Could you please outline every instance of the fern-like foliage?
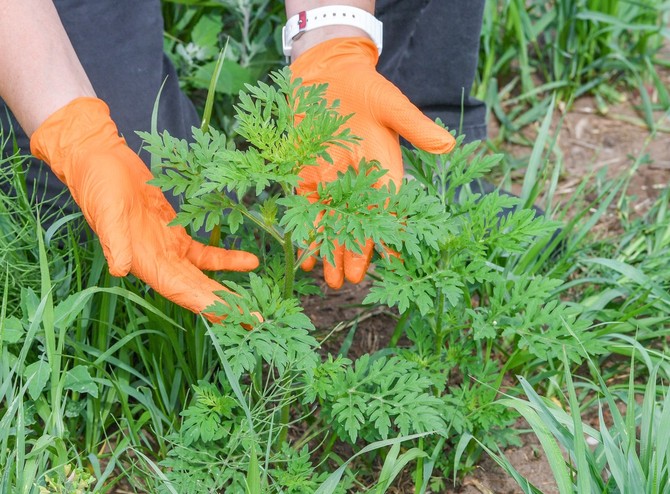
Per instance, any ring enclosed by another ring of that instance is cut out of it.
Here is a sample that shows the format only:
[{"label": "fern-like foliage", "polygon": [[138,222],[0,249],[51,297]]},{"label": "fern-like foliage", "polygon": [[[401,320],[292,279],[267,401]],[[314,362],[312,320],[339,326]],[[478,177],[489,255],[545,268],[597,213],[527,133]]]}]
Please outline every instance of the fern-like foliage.
[{"label": "fern-like foliage", "polygon": [[[421,261],[421,243],[437,247],[438,242],[449,225],[437,198],[426,195],[419,184],[410,182],[397,191],[393,183],[380,187],[376,185],[386,172],[380,168],[378,163],[362,161],[355,170],[352,166],[344,173],[338,174],[338,180],[318,185],[319,202],[313,202],[303,196],[291,195],[276,201],[287,209],[280,222],[280,226],[292,233],[293,239],[301,248],[306,248],[314,241],[320,246],[319,256],[332,262],[335,241],[349,250],[359,252],[366,239],[371,239],[384,254],[387,247],[397,250],[401,249]],[[313,224],[316,217],[322,218],[317,225]]]},{"label": "fern-like foliage", "polygon": [[315,369],[313,378],[306,383],[308,387],[306,399],[319,397],[322,405],[321,412],[326,423],[331,423],[339,437],[347,438],[353,444],[360,437],[368,441],[387,438],[393,433],[404,435],[417,432],[432,431],[446,433],[445,407],[442,401],[431,393],[431,381],[419,372],[414,364],[404,359],[396,357],[382,357],[372,358],[366,354],[352,364],[348,359],[339,358],[334,361],[331,357],[322,367]]},{"label": "fern-like foliage", "polygon": [[[213,326],[212,331],[216,337],[233,371],[238,377],[247,372],[254,372],[259,358],[277,371],[280,378],[290,371],[304,372],[314,367],[319,360],[315,350],[318,342],[309,334],[315,329],[310,320],[304,313],[297,299],[284,299],[278,285],[270,285],[260,276],[250,273],[250,289],[231,282],[224,282],[235,294],[226,292],[220,293],[226,304],[218,303],[211,308],[211,312],[225,318],[221,323]],[[250,314],[255,312],[262,314],[264,319],[261,323]],[[230,307],[238,307],[240,310],[231,310]]]},{"label": "fern-like foliage", "polygon": [[[513,432],[514,414],[495,404],[508,372],[523,372],[530,361],[539,367],[550,361],[562,366],[559,360],[565,348],[573,364],[580,364],[587,354],[596,355],[606,351],[582,306],[560,300],[565,281],[537,272],[523,272],[516,269],[515,260],[537,243],[546,244],[560,225],[524,207],[519,198],[501,193],[477,194],[471,183],[489,173],[501,157],[481,154],[478,143],[463,144],[460,139],[453,152],[443,156],[434,156],[419,150],[405,150],[406,168],[414,178],[417,204],[425,196],[437,201],[436,216],[441,215],[440,234],[435,243],[430,243],[430,235],[414,245],[405,242],[399,250],[400,257],[383,258],[378,262],[373,287],[364,302],[397,307],[409,344],[398,351],[398,357],[412,363],[420,375],[431,382],[433,390],[443,401],[450,432],[455,438],[467,431],[489,446],[512,444],[517,440]],[[356,403],[348,402],[349,426],[362,416]],[[473,449],[465,453],[469,465],[479,453]],[[448,463],[438,463],[437,467],[448,468]],[[409,229],[416,226],[405,220]]]},{"label": "fern-like foliage", "polygon": [[[525,252],[533,242],[546,240],[557,230],[558,224],[522,207],[518,198],[496,192],[483,195],[471,193],[467,184],[488,172],[498,159],[477,154],[477,142],[457,148],[450,156],[436,157],[420,151],[405,154],[410,164],[408,168],[419,178],[414,182],[423,183],[423,195],[441,199],[441,212],[447,219],[443,224],[438,247],[425,240],[418,245],[419,255],[403,250],[400,259],[388,258],[378,269],[379,276],[365,302],[396,306],[402,313],[415,310],[428,321],[428,331],[445,334],[450,332],[449,323],[465,330],[476,341],[507,341],[543,360],[551,359],[561,354],[561,347],[571,347],[573,351],[568,352],[575,363],[580,362],[586,352],[597,354],[604,350],[594,335],[588,331],[591,322],[582,316],[581,308],[561,301],[558,294],[564,281],[541,275],[517,274],[504,264],[513,254]],[[432,174],[434,180],[429,184],[427,174]],[[574,334],[566,330],[568,324]]]},{"label": "fern-like foliage", "polygon": [[246,85],[246,91],[240,92],[240,101],[236,109],[237,133],[249,141],[244,149],[237,149],[232,140],[214,129],[210,129],[205,133],[198,129],[193,129],[193,143],[173,138],[166,130],[163,134],[139,133],[146,143],[146,147],[160,162],[161,173],[155,172],[156,178],[151,182],[163,189],[183,196],[185,202],[174,223],[199,229],[204,225],[209,231],[219,224],[228,224],[234,233],[240,225],[244,216],[251,217],[265,201],[260,201],[249,209],[243,199],[250,193],[255,198],[271,187],[278,188],[288,195],[297,184],[301,167],[314,165],[320,159],[331,162],[327,150],[331,145],[342,146],[353,145],[356,140],[344,125],[348,117],[338,114],[336,105],[329,105],[325,99],[325,85],[302,86],[300,79],[292,79],[289,68],[271,74],[273,85],[260,82],[257,86]]},{"label": "fern-like foliage", "polygon": [[206,382],[200,382],[198,386],[193,386],[196,394],[196,400],[194,404],[182,412],[181,416],[185,419],[182,425],[182,431],[185,445],[188,446],[199,440],[205,443],[218,440],[229,434],[234,423],[232,411],[235,407],[235,401],[232,397],[220,394],[214,385]]},{"label": "fern-like foliage", "polygon": [[[306,445],[299,452],[285,444],[278,459],[275,463],[275,467],[271,469],[269,473],[273,480],[273,484],[277,487],[277,491],[288,494],[311,494],[315,492],[321,484],[329,475],[325,472],[320,472],[316,469],[311,460],[311,454]],[[334,494],[345,494],[351,482],[345,481],[338,484],[334,491]]]},{"label": "fern-like foliage", "polygon": [[[263,437],[268,480],[278,492],[313,492],[323,477],[312,465],[308,450],[292,451],[283,437],[277,449],[274,439],[288,431],[289,405],[312,406],[318,400],[318,410],[292,409],[330,426],[338,437],[353,444],[431,430],[452,439],[467,430],[488,445],[514,442],[508,431],[515,417],[495,404],[507,371],[528,362],[554,360],[566,348],[574,363],[580,363],[585,353],[597,354],[603,350],[580,306],[567,304],[559,298],[564,282],[536,272],[518,272],[514,260],[537,242],[547,242],[559,225],[522,206],[521,200],[507,194],[475,194],[472,182],[488,174],[501,158],[484,154],[478,143],[464,144],[461,136],[453,152],[438,157],[419,150],[405,150],[406,170],[413,176],[398,189],[392,184],[383,187],[384,164],[363,161],[339,174],[338,179],[318,186],[318,200],[294,194],[302,167],[332,162],[327,150],[333,146],[356,146],[358,140],[345,128],[348,117],[324,99],[325,86],[303,87],[286,69],[272,74],[273,83],[246,87],[236,108],[237,133],[248,142],[236,148],[232,140],[212,129],[207,134],[196,129],[191,143],[164,134],[141,134],[161,164],[153,183],[184,197],[184,204],[173,223],[236,235],[242,233],[265,261],[265,273],[250,275],[248,284],[222,282],[231,291],[220,293],[223,302],[206,309],[223,320],[211,327],[214,343],[247,396],[258,429],[250,432],[223,381],[216,387],[202,383],[195,389],[194,403],[182,413],[184,421],[166,463],[184,493],[198,482],[205,489],[233,491],[243,484],[248,460],[245,444]],[[364,302],[398,308],[407,344],[372,356],[366,355],[353,362],[345,358],[318,358],[313,326],[294,294],[314,291],[307,283],[294,282],[298,248],[332,262],[336,243],[358,253],[367,239],[372,239],[381,255],[372,289]],[[270,382],[276,395],[268,398],[263,387]]]},{"label": "fern-like foliage", "polygon": [[[180,430],[168,436],[168,441],[172,444],[167,456],[161,463],[164,468],[171,488],[179,492],[219,492],[224,488],[231,492],[244,492],[245,472],[247,462],[245,452],[249,445],[248,432],[245,415],[237,403],[224,375],[220,374],[215,382],[200,381],[194,388],[195,393],[191,405],[181,412],[182,422]],[[163,484],[160,492],[172,492]]]}]

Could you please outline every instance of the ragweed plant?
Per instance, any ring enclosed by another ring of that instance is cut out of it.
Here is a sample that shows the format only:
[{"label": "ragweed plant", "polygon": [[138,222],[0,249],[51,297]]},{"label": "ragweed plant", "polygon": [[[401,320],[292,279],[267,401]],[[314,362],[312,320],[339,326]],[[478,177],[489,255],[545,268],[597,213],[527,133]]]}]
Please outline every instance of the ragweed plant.
[{"label": "ragweed plant", "polygon": [[[432,432],[444,437],[436,444],[429,438],[420,438],[418,450],[440,448],[465,433],[483,437],[484,444],[507,444],[516,440],[510,426],[516,415],[495,402],[507,372],[530,365],[555,373],[561,349],[568,346],[573,364],[586,355],[603,351],[580,307],[559,300],[563,281],[525,270],[518,260],[529,251],[545,257],[560,245],[559,225],[544,218],[512,196],[496,193],[481,195],[470,192],[470,184],[490,171],[500,158],[482,154],[477,143],[460,144],[449,155],[439,156],[416,150],[405,150],[406,167],[413,179],[404,181],[401,188],[376,186],[385,172],[379,163],[363,161],[331,182],[319,185],[317,202],[295,193],[301,169],[329,159],[329,146],[357,146],[357,140],[346,128],[347,117],[323,99],[325,86],[302,87],[286,70],[272,74],[274,85],[262,83],[240,94],[236,114],[238,134],[247,142],[241,147],[216,130],[195,130],[193,143],[174,139],[168,134],[142,134],[150,151],[162,162],[153,183],[184,197],[185,204],[174,222],[196,230],[205,229],[227,237],[259,252],[267,269],[250,276],[249,286],[224,281],[235,294],[223,293],[224,303],[211,308],[226,319],[210,330],[231,379],[239,383],[238,404],[250,407],[244,427],[247,440],[231,451],[231,443],[205,446],[202,434],[196,442],[216,457],[237,457],[237,479],[244,479],[250,460],[247,444],[253,443],[266,453],[266,465],[282,464],[292,418],[308,427],[296,445],[328,433],[323,453],[327,455],[335,442],[383,441],[397,435]],[[354,362],[344,358],[320,360],[312,325],[295,297],[307,287],[295,280],[300,262],[311,254],[333,262],[333,241],[357,252],[368,237],[373,240],[380,255],[373,287],[365,302],[395,307],[400,315],[388,354],[365,355]],[[188,417],[174,443],[184,445],[193,435]],[[416,489],[425,487],[423,455],[417,455]],[[472,442],[463,466],[472,465],[481,450]],[[563,324],[570,324],[584,346],[576,346]],[[260,325],[248,315],[257,310],[266,318]],[[448,465],[437,460],[434,467],[446,472]],[[200,414],[197,400],[189,410]],[[257,324],[251,333],[241,327]],[[409,343],[397,344],[404,335]]]},{"label": "ragweed plant", "polygon": [[[398,307],[399,317],[392,343],[401,357],[416,364],[448,407],[451,431],[456,440],[463,433],[473,434],[487,444],[508,444],[517,440],[509,427],[516,416],[495,402],[507,372],[530,368],[551,373],[562,364],[558,358],[566,347],[573,365],[580,363],[585,356],[603,353],[605,343],[599,339],[581,305],[563,302],[559,296],[565,281],[525,269],[519,261],[528,251],[543,257],[560,248],[561,232],[558,224],[523,206],[521,200],[511,195],[494,192],[486,195],[471,192],[470,183],[481,178],[499,161],[500,156],[480,154],[477,142],[464,145],[460,142],[448,156],[436,156],[417,150],[405,150],[406,169],[431,197],[437,198],[443,218],[442,233],[437,243],[421,242],[415,255],[400,250],[400,258],[385,258],[377,266],[375,282],[365,302]],[[461,467],[471,465],[481,450],[472,446]],[[581,344],[564,328],[569,323]],[[398,344],[404,335],[406,343]]]},{"label": "ragweed plant", "polygon": [[[153,183],[184,197],[184,204],[174,223],[198,230],[212,231],[215,242],[222,231],[228,241],[240,241],[245,248],[258,250],[266,269],[250,276],[249,286],[223,281],[235,294],[221,293],[225,302],[210,309],[226,318],[210,329],[224,366],[230,370],[227,379],[238,383],[238,406],[248,406],[248,414],[241,417],[225,438],[219,437],[225,413],[203,411],[202,386],[194,404],[183,413],[185,419],[180,434],[171,438],[179,448],[207,449],[210,462],[194,458],[185,465],[183,452],[166,462],[172,472],[192,472],[196,467],[236,457],[237,463],[226,460],[228,475],[220,478],[219,488],[240,484],[250,469],[249,444],[266,453],[266,463],[280,470],[286,466],[286,444],[292,416],[301,415],[311,431],[327,432],[324,424],[333,420],[336,426],[332,437],[355,443],[360,436],[369,441],[414,433],[445,432],[444,403],[432,394],[430,380],[422,376],[417,365],[402,359],[365,356],[355,363],[342,359],[321,364],[317,353],[318,343],[310,334],[314,329],[295,296],[306,291],[306,285],[295,281],[301,261],[314,254],[333,263],[333,242],[357,252],[369,237],[384,257],[391,248],[420,263],[422,242],[436,247],[446,225],[438,199],[428,194],[419,182],[408,182],[401,188],[377,186],[385,172],[378,163],[363,161],[340,175],[336,181],[319,185],[317,202],[295,193],[303,167],[316,165],[318,160],[332,163],[327,149],[332,146],[356,146],[357,140],[346,127],[347,118],[324,99],[325,85],[304,87],[285,70],[272,74],[273,85],[260,83],[240,93],[236,109],[237,133],[246,143],[242,146],[214,129],[194,130],[193,143],[175,139],[168,134],[142,134],[148,149],[161,164]],[[194,433],[193,416],[200,417],[202,426],[208,428],[213,416],[220,422],[216,432]],[[318,397],[322,415],[315,419],[309,411]],[[179,474],[172,479],[178,485],[192,481]],[[263,322],[254,321],[250,315],[255,310],[265,317]],[[324,391],[328,378],[333,378],[332,390]],[[239,442],[230,439],[245,430]],[[279,485],[266,475],[264,482]],[[256,326],[250,333],[242,326]],[[276,479],[290,478],[276,473]]]}]

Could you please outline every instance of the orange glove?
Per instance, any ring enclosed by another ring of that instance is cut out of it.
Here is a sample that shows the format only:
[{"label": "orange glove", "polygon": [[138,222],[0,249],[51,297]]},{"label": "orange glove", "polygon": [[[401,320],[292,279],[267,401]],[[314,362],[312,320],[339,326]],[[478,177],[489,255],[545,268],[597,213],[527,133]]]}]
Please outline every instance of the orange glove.
[{"label": "orange glove", "polygon": [[[403,176],[403,167],[399,138],[400,134],[418,148],[434,153],[448,153],[456,142],[450,133],[433,122],[408,100],[398,88],[378,73],[375,68],[378,58],[377,48],[371,40],[362,37],[332,39],[321,43],[304,52],[291,66],[293,77],[301,78],[304,85],[328,83],[326,95],[329,102],[340,100],[340,113],[344,115],[354,114],[346,123],[353,134],[363,139],[359,144],[350,145],[350,151],[334,145],[328,150],[334,165],[322,161],[316,166],[305,166],[302,170],[298,193],[307,195],[314,201],[318,200],[316,193],[318,184],[336,180],[338,172],[345,172],[349,166],[357,167],[363,157],[368,161],[377,160],[387,171],[382,186],[392,180],[399,187]],[[324,278],[331,288],[340,288],[345,278],[354,284],[360,282],[367,272],[374,248],[372,241],[368,240],[362,248],[362,254],[346,251],[343,246],[335,245],[335,266],[324,260]],[[311,270],[317,261],[313,257],[302,263],[303,270]]]},{"label": "orange glove", "polygon": [[48,163],[58,178],[67,185],[90,226],[98,235],[112,275],[123,276],[132,273],[168,299],[199,314],[219,298],[212,292],[226,290],[223,286],[206,276],[201,270],[250,271],[260,265],[256,255],[243,251],[230,251],[201,244],[193,240],[182,227],[166,225],[177,215],[158,187],[146,183],[153,175],[119,135],[106,104],[97,98],[78,98],[48,117],[31,137],[31,150],[34,155]]}]

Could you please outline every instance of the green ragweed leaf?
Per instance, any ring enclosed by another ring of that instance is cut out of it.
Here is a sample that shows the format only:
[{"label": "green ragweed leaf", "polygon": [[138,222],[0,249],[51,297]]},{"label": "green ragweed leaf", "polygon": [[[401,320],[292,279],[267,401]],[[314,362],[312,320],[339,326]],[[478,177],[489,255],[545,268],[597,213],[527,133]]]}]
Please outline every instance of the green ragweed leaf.
[{"label": "green ragweed leaf", "polygon": [[198,441],[206,443],[216,441],[226,436],[234,425],[232,412],[236,405],[235,399],[230,396],[222,395],[215,385],[201,380],[198,386],[194,386],[195,396],[195,402],[179,414],[184,418],[181,429],[186,447]]},{"label": "green ragweed leaf", "polygon": [[322,413],[340,437],[346,437],[354,444],[360,436],[367,441],[389,438],[392,432],[404,435],[417,432],[435,431],[446,432],[443,401],[431,394],[431,382],[413,363],[399,357],[381,357],[374,359],[365,354],[350,366],[347,359],[330,360],[322,364],[323,369],[317,368],[307,383],[313,396],[318,396],[322,402]]},{"label": "green ragweed leaf", "polygon": [[[235,303],[240,310],[232,310],[220,303],[211,308],[211,312],[227,317],[220,323],[214,326],[213,330],[233,370],[237,376],[253,371],[257,363],[256,355],[277,370],[280,377],[290,370],[299,370],[304,371],[316,365],[317,357],[314,351],[318,343],[310,334],[315,329],[296,299],[284,299],[278,285],[269,286],[260,276],[250,273],[250,290],[230,282],[223,283],[238,295],[227,293],[220,294],[231,307]],[[264,321],[260,324],[251,313],[256,312],[262,314]],[[254,327],[250,331],[244,327]]]}]

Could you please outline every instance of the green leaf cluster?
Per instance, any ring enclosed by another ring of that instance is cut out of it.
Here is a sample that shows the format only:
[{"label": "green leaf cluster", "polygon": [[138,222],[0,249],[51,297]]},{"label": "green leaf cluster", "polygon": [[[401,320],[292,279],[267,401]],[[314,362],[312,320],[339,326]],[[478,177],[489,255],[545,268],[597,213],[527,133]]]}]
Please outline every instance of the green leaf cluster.
[{"label": "green leaf cluster", "polygon": [[[193,387],[195,393],[190,404],[180,413],[182,420],[180,429],[167,437],[171,445],[166,458],[159,463],[165,470],[170,486],[180,492],[217,492],[224,488],[228,489],[232,492],[244,492],[244,473],[248,463],[246,452],[253,442],[244,412],[235,399],[230,385],[224,373],[220,372],[213,377],[212,382],[203,380]],[[164,492],[169,492],[163,485]]]},{"label": "green leaf cluster", "polygon": [[[319,246],[318,255],[332,262],[334,240],[349,250],[359,253],[367,238],[373,241],[382,255],[386,255],[389,248],[397,251],[402,249],[421,263],[421,243],[437,246],[438,240],[449,226],[437,199],[426,195],[418,183],[408,182],[397,191],[393,183],[386,186],[377,186],[386,171],[381,169],[378,163],[361,161],[356,169],[350,167],[346,172],[338,174],[338,179],[318,186],[319,202],[312,202],[306,196],[292,195],[276,201],[287,209],[280,222],[280,226],[290,233],[296,244],[307,249],[313,241]],[[317,226],[313,224],[314,218],[320,218]]]},{"label": "green leaf cluster", "polygon": [[[586,356],[605,353],[604,342],[592,328],[592,322],[581,305],[564,302],[560,297],[565,282],[536,271],[525,271],[517,261],[531,249],[544,253],[535,243],[547,249],[556,248],[553,237],[560,226],[523,205],[520,199],[504,193],[481,194],[474,185],[497,164],[501,157],[483,154],[477,142],[465,144],[461,138],[451,154],[437,156],[418,150],[405,150],[406,168],[414,179],[409,183],[417,185],[415,203],[427,197],[436,203],[434,217],[438,217],[439,234],[431,244],[431,232],[415,245],[405,243],[399,251],[400,256],[384,258],[378,263],[373,287],[364,302],[397,307],[400,314],[396,335],[404,334],[410,342],[398,350],[399,357],[413,363],[420,374],[431,383],[434,393],[443,400],[451,431],[456,438],[465,433],[478,437],[485,444],[512,444],[518,441],[509,431],[515,415],[495,403],[507,373],[514,369],[518,372],[534,362],[536,366],[561,367],[560,357],[566,347],[572,363],[580,364]],[[472,446],[463,457],[465,466],[472,464],[481,450]],[[418,227],[407,221],[408,229]]]},{"label": "green leaf cluster", "polygon": [[[248,194],[258,197],[269,187],[273,186],[290,196],[299,179],[298,174],[302,167],[314,165],[319,157],[330,162],[327,150],[331,145],[345,146],[355,140],[343,125],[348,117],[339,114],[335,105],[329,105],[324,98],[325,85],[302,86],[300,79],[293,79],[287,68],[272,74],[273,85],[261,83],[256,86],[246,85],[246,92],[240,92],[240,101],[236,108],[236,133],[248,142],[239,149],[223,134],[211,128],[207,133],[193,128],[193,142],[176,139],[166,131],[161,134],[140,132],[148,150],[160,160],[161,173],[151,182],[164,190],[183,195],[185,204],[178,216],[177,223],[184,225],[192,224],[197,229],[205,224],[209,230],[223,218],[225,209],[232,208],[235,216],[232,224],[239,224],[240,214],[249,215],[243,198]],[[212,214],[216,219],[204,221]],[[273,204],[275,199],[263,196]],[[261,200],[257,206],[262,207],[265,201]]]},{"label": "green leaf cluster", "polygon": [[398,191],[394,185],[379,186],[385,173],[379,163],[363,161],[340,174],[337,180],[317,186],[318,201],[294,193],[303,167],[332,163],[328,150],[334,147],[357,146],[357,140],[345,125],[349,117],[338,113],[337,102],[330,104],[324,99],[325,85],[303,86],[299,79],[293,79],[288,69],[272,73],[273,85],[260,83],[241,92],[236,110],[236,133],[246,141],[239,147],[213,128],[206,133],[194,128],[193,143],[175,139],[166,132],[159,134],[141,133],[147,148],[161,163],[152,183],[171,193],[183,196],[184,203],[174,223],[210,231],[223,224],[229,234],[236,234],[245,226],[255,228],[275,239],[285,249],[297,246],[332,262],[335,242],[358,253],[367,239],[372,239],[381,254],[389,249],[402,250],[422,262],[422,243],[437,249],[439,240],[450,225],[438,198],[427,194],[419,182],[406,182]]},{"label": "green leaf cluster", "polygon": [[88,494],[94,492],[92,487],[96,479],[90,472],[83,468],[74,468],[69,464],[64,467],[64,474],[55,476],[49,475],[45,475],[45,486],[39,487],[39,494]]},{"label": "green leaf cluster", "polygon": [[[278,492],[284,492],[287,494],[310,494],[315,492],[328,476],[327,472],[319,472],[312,463],[311,459],[311,454],[307,446],[303,447],[299,452],[285,444],[281,452],[281,456],[276,463],[274,468],[270,469],[270,474],[276,487]],[[336,494],[345,494],[348,482],[341,482],[333,492]]]},{"label": "green leaf cluster", "polygon": [[[563,302],[558,296],[564,281],[542,275],[514,271],[514,255],[524,253],[533,243],[543,242],[553,249],[549,241],[559,225],[523,207],[517,197],[495,192],[483,195],[472,193],[468,184],[490,170],[498,158],[477,155],[478,142],[456,148],[450,156],[435,156],[419,151],[405,154],[411,162],[408,168],[425,187],[424,193],[441,200],[443,216],[447,218],[437,245],[425,240],[419,243],[420,255],[412,255],[406,250],[401,251],[401,259],[390,258],[376,269],[379,276],[365,302],[395,306],[403,313],[416,314],[417,322],[438,337],[440,347],[447,335],[463,330],[474,341],[507,342],[544,360],[558,357],[562,346],[572,346],[571,358],[578,363],[586,351],[597,354],[603,351],[596,339],[588,330],[590,323],[587,318],[578,319],[584,311],[581,307]],[[564,328],[567,323],[579,337],[581,344]],[[458,337],[460,344],[474,348]]]},{"label": "green leaf cluster", "polygon": [[[551,361],[565,346],[576,364],[585,354],[603,351],[580,307],[561,301],[562,280],[517,268],[516,260],[539,241],[549,248],[558,225],[525,207],[518,198],[503,193],[479,194],[472,183],[491,171],[501,157],[483,154],[478,143],[463,144],[461,136],[453,152],[438,156],[417,150],[405,150],[406,169],[412,175],[398,187],[385,183],[383,164],[364,161],[338,174],[337,180],[317,185],[318,200],[295,193],[302,167],[332,162],[327,151],[334,146],[356,146],[356,138],[344,127],[348,118],[323,99],[325,86],[304,87],[285,70],[272,74],[274,85],[247,86],[236,107],[236,133],[246,141],[241,147],[214,130],[194,132],[194,142],[176,141],[166,134],[145,136],[150,150],[160,157],[162,171],[153,183],[184,196],[185,203],[175,223],[253,238],[261,256],[268,261],[265,275],[250,274],[248,284],[222,282],[231,292],[220,293],[223,302],[207,309],[223,319],[211,331],[235,378],[250,380],[244,386],[254,406],[269,407],[273,416],[281,415],[280,436],[288,429],[289,405],[300,402],[306,406],[318,400],[320,422],[328,424],[338,438],[353,443],[433,431],[445,436],[469,433],[512,444],[516,439],[507,432],[515,417],[495,403],[507,371],[532,362]],[[394,339],[406,334],[409,345],[352,361],[342,358],[319,361],[313,327],[295,298],[295,271],[304,258],[311,254],[332,262],[336,243],[357,253],[369,238],[380,254],[373,286],[364,303],[396,307],[400,313]],[[191,432],[192,443],[223,438],[212,422],[225,423],[226,416],[198,404],[188,425],[207,432]],[[304,470],[293,472],[297,485],[314,480]],[[272,379],[280,390],[272,399],[263,394]],[[252,314],[263,314],[263,323]]]},{"label": "green leaf cluster", "polygon": [[[278,285],[271,285],[258,275],[251,273],[249,290],[233,282],[225,282],[226,286],[238,294],[220,293],[226,304],[217,303],[210,312],[226,317],[221,323],[214,326],[212,330],[218,341],[235,374],[239,377],[245,372],[253,372],[259,363],[259,359],[272,366],[278,373],[279,378],[290,371],[305,371],[317,365],[318,357],[315,352],[318,343],[310,334],[314,329],[310,320],[304,313],[297,299],[284,299]],[[261,323],[251,314],[255,312],[262,314],[264,319]],[[230,310],[237,305],[240,310]],[[244,328],[254,327],[250,331]]]},{"label": "green leaf cluster", "polygon": [[183,445],[188,446],[200,440],[204,443],[220,440],[229,433],[234,424],[232,413],[236,403],[232,397],[221,394],[213,384],[201,381],[198,386],[193,386],[196,394],[194,404],[180,413],[185,420],[182,425]]},{"label": "green leaf cluster", "polygon": [[432,394],[430,380],[421,374],[413,363],[401,358],[364,355],[353,363],[347,359],[330,360],[314,371],[313,379],[308,382],[307,398],[318,397],[321,403],[321,413],[325,422],[331,424],[340,438],[347,438],[353,445],[360,437],[368,441],[386,439],[397,434],[404,435],[425,431],[446,432],[446,418],[444,403]]}]

